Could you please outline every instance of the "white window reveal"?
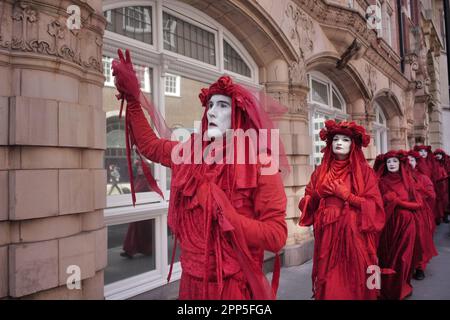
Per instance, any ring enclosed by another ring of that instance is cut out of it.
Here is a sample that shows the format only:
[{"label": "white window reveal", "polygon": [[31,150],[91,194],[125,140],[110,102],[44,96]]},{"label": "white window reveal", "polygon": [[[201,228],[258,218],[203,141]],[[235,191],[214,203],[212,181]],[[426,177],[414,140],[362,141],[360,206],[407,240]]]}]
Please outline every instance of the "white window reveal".
[{"label": "white window reveal", "polygon": [[114,77],[112,74],[112,70],[111,68],[113,59],[109,57],[103,56],[102,58],[104,77],[105,75],[105,80],[104,85],[106,86],[113,87],[115,86],[114,81]]},{"label": "white window reveal", "polygon": [[377,154],[385,153],[388,151],[387,132],[387,123],[386,118],[379,104],[375,102],[375,112],[376,118],[373,124],[374,136],[374,143],[376,147]]},{"label": "white window reveal", "polygon": [[326,143],[320,139],[320,130],[324,128],[325,121],[329,119],[334,119],[339,122],[347,118],[346,111],[346,104],[340,92],[333,82],[324,75],[318,72],[314,72],[308,75],[308,78],[310,90],[308,97],[308,103],[311,110],[311,133],[313,137],[313,152],[312,159],[315,166],[320,165],[323,155],[321,152]]},{"label": "white window reveal", "polygon": [[168,96],[180,97],[180,76],[170,74],[166,74],[165,77],[165,95]]}]

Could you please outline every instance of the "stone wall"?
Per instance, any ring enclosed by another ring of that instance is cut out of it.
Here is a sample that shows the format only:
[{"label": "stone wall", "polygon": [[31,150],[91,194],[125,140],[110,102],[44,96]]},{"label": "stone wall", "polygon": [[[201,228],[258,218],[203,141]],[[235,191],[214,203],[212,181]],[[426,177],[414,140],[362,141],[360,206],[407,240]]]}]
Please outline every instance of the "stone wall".
[{"label": "stone wall", "polygon": [[[101,102],[103,82],[101,55],[102,38],[105,22],[101,12],[101,0],[85,1],[8,1],[0,2],[0,231],[0,298],[59,299],[103,299],[103,270],[106,266],[107,234],[102,213],[106,205],[105,187],[106,175],[103,165],[103,154],[105,147],[105,117]],[[71,4],[80,7],[82,25],[80,29],[69,30],[65,24],[69,16],[65,11]],[[69,276],[68,267],[74,265],[81,268],[81,289],[69,290],[66,285]]]}]

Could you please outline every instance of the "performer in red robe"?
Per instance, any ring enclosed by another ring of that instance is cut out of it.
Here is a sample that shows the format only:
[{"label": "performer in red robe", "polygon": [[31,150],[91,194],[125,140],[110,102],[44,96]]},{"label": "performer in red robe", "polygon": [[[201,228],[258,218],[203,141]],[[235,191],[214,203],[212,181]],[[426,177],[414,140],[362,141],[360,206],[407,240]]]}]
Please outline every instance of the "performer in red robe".
[{"label": "performer in red robe", "polygon": [[436,226],[435,224],[433,210],[435,203],[436,196],[432,182],[428,177],[417,170],[417,164],[421,157],[419,153],[412,150],[408,152],[408,158],[412,169],[412,173],[416,187],[416,195],[422,199],[422,207],[416,211],[415,217],[416,223],[416,240],[414,256],[414,264],[415,272],[413,276],[416,280],[421,280],[425,278],[425,274],[426,266],[433,257],[438,255],[434,242],[433,237],[434,230]]},{"label": "performer in red robe", "polygon": [[370,138],[363,127],[353,122],[342,122],[338,123],[329,119],[320,133],[321,140],[326,141],[322,163],[313,173],[305,191],[305,196],[300,200],[299,207],[302,213],[299,222],[301,226],[314,226],[314,233],[315,239],[312,276],[313,288],[313,297],[318,300],[327,299],[377,299],[378,291],[376,286],[372,287],[367,284],[371,268],[378,266],[377,251],[378,239],[385,222],[382,198],[379,191],[377,178],[373,170],[368,164],[361,149],[369,144]]},{"label": "performer in red robe", "polygon": [[448,192],[446,188],[445,189],[446,184],[447,174],[443,168],[435,162],[436,160],[431,150],[431,146],[418,145],[414,147],[414,151],[417,151],[422,157],[418,164],[418,170],[422,173],[426,175],[432,180],[435,190],[436,194],[436,198],[435,207],[433,210],[435,218],[436,225],[439,225],[444,217],[445,206],[447,195],[447,193],[443,196],[443,192]]},{"label": "performer in red robe", "polygon": [[[276,253],[284,246],[287,236],[287,228],[285,220],[286,198],[281,177],[278,170],[269,175],[264,169],[278,159],[271,154],[275,150],[269,145],[263,158],[258,148],[258,161],[239,163],[235,158],[242,156],[232,144],[233,157],[210,163],[198,162],[197,155],[213,158],[235,141],[235,136],[224,135],[226,129],[273,129],[271,122],[253,94],[226,76],[222,77],[207,89],[202,89],[200,99],[205,109],[202,120],[201,134],[191,134],[191,139],[183,143],[169,140],[162,119],[141,93],[128,50],[125,58],[119,49],[119,59],[112,63],[117,88],[120,93],[119,97],[127,101],[126,118],[127,140],[128,150],[135,144],[139,153],[154,162],[159,163],[172,169],[172,176],[168,223],[180,246],[182,271],[179,299],[274,299],[279,271],[279,260],[275,270],[271,288],[262,270],[264,250]],[[161,135],[168,138],[158,138],[146,120],[141,106],[147,108],[154,124]],[[161,192],[145,165],[143,169],[153,190]],[[244,151],[245,155],[250,154],[251,143]],[[288,162],[282,157],[281,164]],[[210,140],[203,141],[206,134]]]},{"label": "performer in red robe", "polygon": [[412,272],[414,265],[413,259],[415,247],[416,235],[416,221],[414,216],[422,205],[416,195],[415,184],[411,173],[411,169],[406,152],[398,151],[390,151],[382,157],[382,164],[377,166],[377,174],[380,178],[379,184],[381,193],[383,194],[384,205],[387,219],[386,224],[382,232],[378,252],[381,267],[395,270],[395,274],[386,275],[382,277],[381,288],[381,299],[388,299],[401,300],[412,294],[413,289],[411,283]]},{"label": "performer in red robe", "polygon": [[[145,220],[130,223],[125,238],[123,246],[123,251],[120,255],[127,258],[132,258],[138,253],[149,256],[153,253],[154,234],[153,227],[153,220]],[[148,187],[148,183],[143,171],[142,166],[139,161],[135,162],[136,173],[134,182],[135,184],[135,192],[148,192],[152,190]]]},{"label": "performer in red robe", "polygon": [[448,217],[449,195],[449,188],[450,166],[450,160],[448,156],[443,149],[436,149],[434,153],[435,159],[435,173],[437,182],[436,183],[437,202],[439,202],[437,206],[437,210],[439,210],[439,213],[445,223],[449,223]]}]

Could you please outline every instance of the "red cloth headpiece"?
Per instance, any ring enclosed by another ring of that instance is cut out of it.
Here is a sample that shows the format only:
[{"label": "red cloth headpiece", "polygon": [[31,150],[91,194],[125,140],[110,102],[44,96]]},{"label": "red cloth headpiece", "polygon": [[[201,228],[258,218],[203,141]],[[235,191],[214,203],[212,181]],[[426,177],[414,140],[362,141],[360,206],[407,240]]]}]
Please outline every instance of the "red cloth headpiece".
[{"label": "red cloth headpiece", "polygon": [[336,121],[332,120],[328,120],[325,122],[325,126],[320,132],[320,136],[321,140],[326,141],[327,145],[332,143],[333,138],[336,134],[340,134],[348,136],[352,139],[359,148],[368,146],[370,142],[370,136],[366,132],[364,127],[353,122],[349,122],[345,121],[337,123]]}]

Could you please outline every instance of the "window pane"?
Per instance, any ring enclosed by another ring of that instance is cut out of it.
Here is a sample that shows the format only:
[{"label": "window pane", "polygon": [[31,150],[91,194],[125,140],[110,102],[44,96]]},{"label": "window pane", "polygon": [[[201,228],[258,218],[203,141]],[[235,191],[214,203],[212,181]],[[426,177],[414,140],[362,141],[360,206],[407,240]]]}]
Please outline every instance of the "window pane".
[{"label": "window pane", "polygon": [[225,69],[245,76],[250,77],[251,77],[251,73],[250,69],[238,53],[229,45],[227,41],[224,40],[223,45],[224,43],[224,59]]},{"label": "window pane", "polygon": [[104,14],[108,21],[106,29],[112,32],[120,34],[149,44],[153,44],[152,35],[152,7],[148,6],[132,6],[124,8],[118,8],[111,10],[105,11]]},{"label": "window pane", "polygon": [[[168,264],[170,265],[173,253],[174,244],[175,238],[172,233],[169,227],[168,230]],[[180,250],[179,243],[177,243],[177,246],[175,254],[174,263],[179,262],[180,260],[180,256],[181,252]]]},{"label": "window pane", "polygon": [[141,274],[155,269],[155,221],[151,219],[149,220],[139,221],[126,224],[116,225],[108,227],[108,265],[105,271],[105,284],[109,284],[117,281]]},{"label": "window pane", "polygon": [[338,109],[341,110],[342,110],[342,104],[340,99],[336,93],[334,89],[333,90],[333,107]]},{"label": "window pane", "polygon": [[321,152],[322,148],[325,147],[326,143],[324,141],[320,140],[320,136],[319,135],[320,131],[324,126],[325,121],[329,118],[329,117],[325,115],[318,112],[316,112],[313,117],[313,122],[314,128],[313,132],[314,138],[313,145],[314,143],[314,151],[313,156],[315,165],[321,164],[321,160],[323,156]]},{"label": "window pane", "polygon": [[312,89],[311,87],[312,93],[312,100],[316,102],[324,104],[329,105],[328,92],[328,85],[324,84],[313,79],[311,82],[312,82]]},{"label": "window pane", "polygon": [[[204,111],[204,110],[198,97],[201,89],[209,87],[209,84],[195,80],[183,76],[179,76],[180,89],[179,96],[165,95],[165,119],[168,126],[173,129],[178,128],[183,128],[186,135],[187,136],[200,128],[200,124]],[[169,169],[167,169],[166,174],[168,189],[170,185],[171,173]],[[176,138],[181,141],[182,134]]]},{"label": "window pane", "polygon": [[[117,90],[113,87],[104,86],[103,91],[103,109],[106,113],[106,136],[107,144],[104,159],[104,164],[107,171],[107,183],[105,192],[109,196],[114,197],[123,194],[131,193],[130,180],[126,155],[125,128],[124,117],[119,118],[120,101],[117,100],[116,96]],[[134,161],[138,159],[137,155],[133,153],[132,158],[134,181],[136,192],[149,192],[151,191],[144,176],[139,162]],[[152,69],[147,67],[135,65],[134,67],[141,84],[143,92],[151,101],[152,97],[150,88]],[[149,162],[150,169],[154,174],[154,164]]]},{"label": "window pane", "polygon": [[165,12],[163,14],[163,31],[164,49],[213,65],[215,65],[215,51],[214,34],[191,24],[169,14]]}]

